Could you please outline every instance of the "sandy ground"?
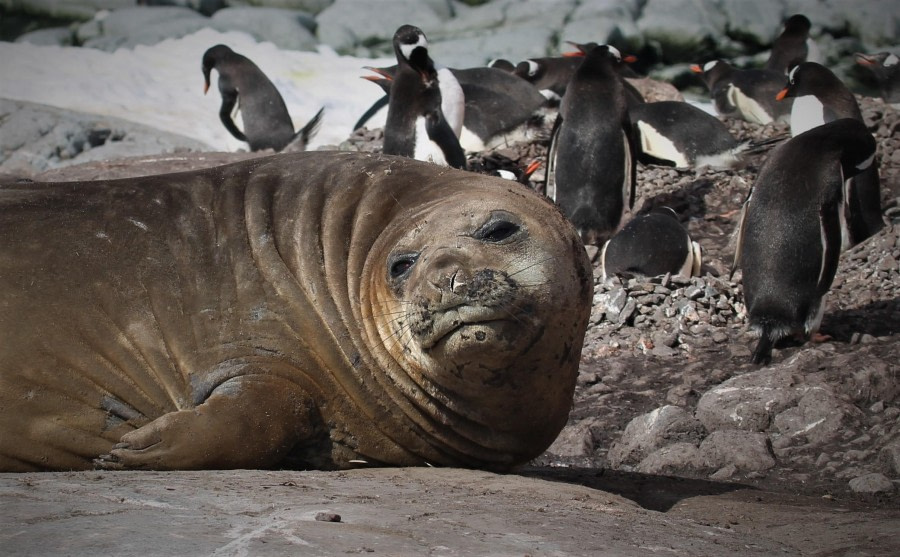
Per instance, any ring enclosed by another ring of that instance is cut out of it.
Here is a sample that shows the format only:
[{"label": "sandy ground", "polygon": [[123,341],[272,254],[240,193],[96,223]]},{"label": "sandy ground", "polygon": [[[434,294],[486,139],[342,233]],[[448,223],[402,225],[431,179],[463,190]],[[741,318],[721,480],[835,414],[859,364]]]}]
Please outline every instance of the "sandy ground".
[{"label": "sandy ground", "polygon": [[[900,544],[900,511],[853,506],[837,500],[785,495],[735,485],[636,476],[604,475],[599,471],[541,470],[508,476],[459,469],[373,469],[342,472],[239,471],[0,474],[0,551],[5,555],[224,555],[333,555],[346,554],[407,555],[777,555],[896,555]],[[648,510],[629,498],[634,498],[663,510]]]}]

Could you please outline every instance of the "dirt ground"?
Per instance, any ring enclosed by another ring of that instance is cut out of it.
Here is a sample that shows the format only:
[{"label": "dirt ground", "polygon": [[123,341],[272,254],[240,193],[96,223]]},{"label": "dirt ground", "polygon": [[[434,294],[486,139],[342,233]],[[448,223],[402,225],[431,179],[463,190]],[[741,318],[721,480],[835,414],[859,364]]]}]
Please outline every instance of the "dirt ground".
[{"label": "dirt ground", "polygon": [[[229,472],[0,474],[0,552],[4,555],[177,555],[231,555],[372,553],[390,555],[649,555],[900,555],[900,502],[896,448],[900,439],[900,240],[897,201],[900,197],[900,152],[896,129],[900,117],[878,101],[863,100],[864,113],[879,143],[886,227],[880,234],[843,255],[822,326],[830,341],[789,345],[776,349],[771,370],[828,391],[843,411],[832,437],[788,439],[777,419],[760,429],[771,466],[749,469],[674,459],[648,473],[646,459],[611,461],[610,450],[629,441],[624,431],[632,420],[669,404],[693,417],[704,395],[765,371],[748,363],[754,339],[741,312],[740,274],[729,280],[736,214],[765,155],[759,154],[740,170],[685,172],[649,166],[640,170],[640,207],[671,205],[704,250],[704,276],[647,302],[640,302],[628,321],[610,322],[596,298],[570,423],[550,451],[514,475],[448,469],[357,470],[348,472],[236,471]],[[142,173],[142,168],[178,170],[236,160],[250,154],[193,154],[83,165],[46,173],[42,179],[95,179]],[[698,309],[698,318],[672,324],[652,319],[654,308],[676,307],[678,292],[691,287],[718,289],[718,297]],[[543,155],[546,145],[539,141],[477,156],[479,165],[520,167]],[[734,134],[750,140],[784,132],[785,128],[732,122]],[[663,284],[597,282],[598,295],[623,287],[631,298]],[[877,472],[889,480],[888,488],[868,491],[850,487],[855,478]],[[356,138],[356,147],[377,145],[377,133]],[[692,442],[695,446],[715,432],[703,430]],[[540,171],[529,185],[540,190]],[[327,522],[328,513],[340,515],[340,522]]]}]

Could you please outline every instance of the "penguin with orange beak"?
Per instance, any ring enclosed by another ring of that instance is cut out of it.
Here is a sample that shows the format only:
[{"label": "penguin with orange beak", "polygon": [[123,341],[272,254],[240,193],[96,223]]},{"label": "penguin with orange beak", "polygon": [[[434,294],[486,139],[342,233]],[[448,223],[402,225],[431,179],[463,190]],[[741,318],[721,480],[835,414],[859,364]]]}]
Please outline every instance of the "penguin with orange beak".
[{"label": "penguin with orange beak", "polygon": [[[214,68],[219,73],[218,86],[222,99],[219,117],[226,129],[237,139],[248,143],[251,151],[267,149],[295,151],[302,151],[317,131],[320,124],[324,108],[320,110],[306,125],[296,132],[284,101],[277,89],[255,63],[225,45],[219,44],[208,49],[202,57],[202,70],[204,78],[204,95],[209,91],[211,72]],[[239,106],[244,128],[240,130],[232,119],[232,111]]]},{"label": "penguin with orange beak", "polygon": [[740,70],[723,60],[712,60],[701,66],[695,64],[691,66],[691,70],[700,76],[707,85],[717,113],[722,116],[742,119],[761,124],[767,124],[777,120],[786,120],[790,112],[790,103],[777,103],[775,97],[784,85],[784,74],[776,71],[761,69]]}]

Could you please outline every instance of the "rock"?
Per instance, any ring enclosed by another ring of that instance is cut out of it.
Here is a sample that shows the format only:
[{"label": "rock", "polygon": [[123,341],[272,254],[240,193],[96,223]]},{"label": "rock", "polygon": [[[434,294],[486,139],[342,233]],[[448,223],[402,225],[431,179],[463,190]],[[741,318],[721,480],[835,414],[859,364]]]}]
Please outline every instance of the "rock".
[{"label": "rock", "polygon": [[610,466],[614,468],[639,462],[652,452],[661,447],[679,442],[690,442],[696,445],[702,437],[704,431],[701,424],[682,408],[675,406],[667,405],[633,419],[626,427],[619,440],[613,443],[607,456]]},{"label": "rock", "polygon": [[59,20],[84,21],[91,19],[98,11],[131,7],[135,4],[134,0],[0,0],[0,6],[10,13],[17,11],[34,16],[39,16]]},{"label": "rock", "polygon": [[[384,44],[383,53],[392,53],[391,40],[398,27],[405,23],[411,23],[422,29],[429,38],[435,30],[442,26],[441,18],[428,2],[409,2],[405,0],[381,0],[377,3],[366,0],[335,0],[332,4],[323,10],[316,19],[318,26],[317,32],[319,40],[341,53],[350,53],[355,47],[366,44]],[[435,60],[439,60],[431,51],[430,53]]]},{"label": "rock", "polygon": [[681,442],[660,448],[646,457],[634,468],[637,473],[659,475],[692,475],[706,472],[708,468],[706,461],[697,446],[691,443]]},{"label": "rock", "polygon": [[165,39],[182,37],[208,26],[209,19],[188,8],[171,6],[157,6],[155,7],[134,7],[119,9],[109,13],[100,13],[95,19],[80,26],[77,31],[77,37],[85,46],[113,52],[116,48],[155,44]]},{"label": "rock", "polygon": [[889,474],[894,477],[900,477],[900,439],[894,439],[882,448],[879,454],[879,461],[882,470],[885,474]]},{"label": "rock", "polygon": [[573,425],[567,425],[560,433],[557,438],[546,451],[558,456],[569,457],[587,457],[592,456],[595,449],[593,433],[591,429],[594,424],[593,420],[585,420]]},{"label": "rock", "polygon": [[703,440],[699,448],[701,454],[710,468],[719,469],[728,465],[733,465],[739,471],[746,472],[763,471],[774,467],[776,463],[767,436],[763,433],[729,430],[725,431],[715,431]]},{"label": "rock", "polygon": [[335,0],[225,0],[225,5],[231,7],[254,6],[261,6],[273,8],[279,8],[304,11],[313,14],[317,14],[332,4]]},{"label": "rock", "polygon": [[733,378],[706,392],[699,400],[695,414],[709,432],[721,429],[737,429],[745,431],[765,431],[777,414],[795,405],[810,387],[805,386],[788,370],[776,367],[772,367]]},{"label": "rock", "polygon": [[211,17],[211,26],[222,31],[236,30],[246,32],[259,41],[270,41],[281,49],[304,51],[315,51],[318,43],[314,33],[316,23],[314,18],[306,12],[279,8],[248,8],[236,7],[219,10]]},{"label": "rock", "polygon": [[837,398],[829,388],[823,386],[810,389],[799,399],[797,406],[789,408],[775,416],[773,423],[773,430],[783,435],[797,438],[797,443],[805,441],[813,446],[820,446],[832,441],[839,439],[859,412],[854,406]]},{"label": "rock", "polygon": [[52,27],[38,30],[26,33],[17,37],[14,42],[46,46],[72,46],[74,42],[75,36],[73,30],[67,27]]},{"label": "rock", "polygon": [[842,10],[842,14],[846,19],[850,33],[860,38],[865,46],[875,51],[880,47],[896,45],[898,36],[900,36],[900,13],[894,0],[858,0],[853,3],[853,9]]},{"label": "rock", "polygon": [[855,493],[868,494],[885,494],[894,492],[894,486],[890,479],[879,473],[868,473],[850,480],[849,485],[850,489]]},{"label": "rock", "polygon": [[663,2],[650,2],[646,4],[642,13],[637,22],[637,27],[644,34],[646,42],[657,44],[660,58],[667,63],[691,61],[702,61],[711,56],[716,50],[716,45],[724,35],[726,21],[715,0],[670,0]]},{"label": "rock", "polygon": [[783,0],[757,0],[753,2],[747,2],[743,0],[720,0],[720,8],[726,20],[729,36],[759,46],[770,45],[774,39],[781,31],[783,22],[785,18]]}]

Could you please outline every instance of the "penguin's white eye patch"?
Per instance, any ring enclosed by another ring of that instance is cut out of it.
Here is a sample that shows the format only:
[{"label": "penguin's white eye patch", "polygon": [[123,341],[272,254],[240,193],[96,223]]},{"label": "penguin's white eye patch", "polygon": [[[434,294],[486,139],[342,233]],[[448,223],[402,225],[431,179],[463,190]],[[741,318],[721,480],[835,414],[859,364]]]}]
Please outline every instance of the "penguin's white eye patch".
[{"label": "penguin's white eye patch", "polygon": [[710,70],[716,65],[718,61],[717,60],[713,60],[706,63],[703,67],[703,69],[705,72]]},{"label": "penguin's white eye patch", "polygon": [[893,66],[899,63],[900,63],[900,58],[894,54],[890,54],[885,60],[883,64],[886,68],[887,67]]},{"label": "penguin's white eye patch", "polygon": [[528,73],[529,77],[531,77],[535,76],[538,70],[538,65],[535,61],[531,60],[527,60],[528,68]]},{"label": "penguin's white eye patch", "polygon": [[607,49],[615,56],[617,60],[621,60],[621,55],[620,51],[616,48],[610,45],[607,45]]},{"label": "penguin's white eye patch", "polygon": [[795,74],[799,66],[795,66],[795,67],[791,69],[788,75],[788,77],[789,83],[793,84],[795,80]]}]

